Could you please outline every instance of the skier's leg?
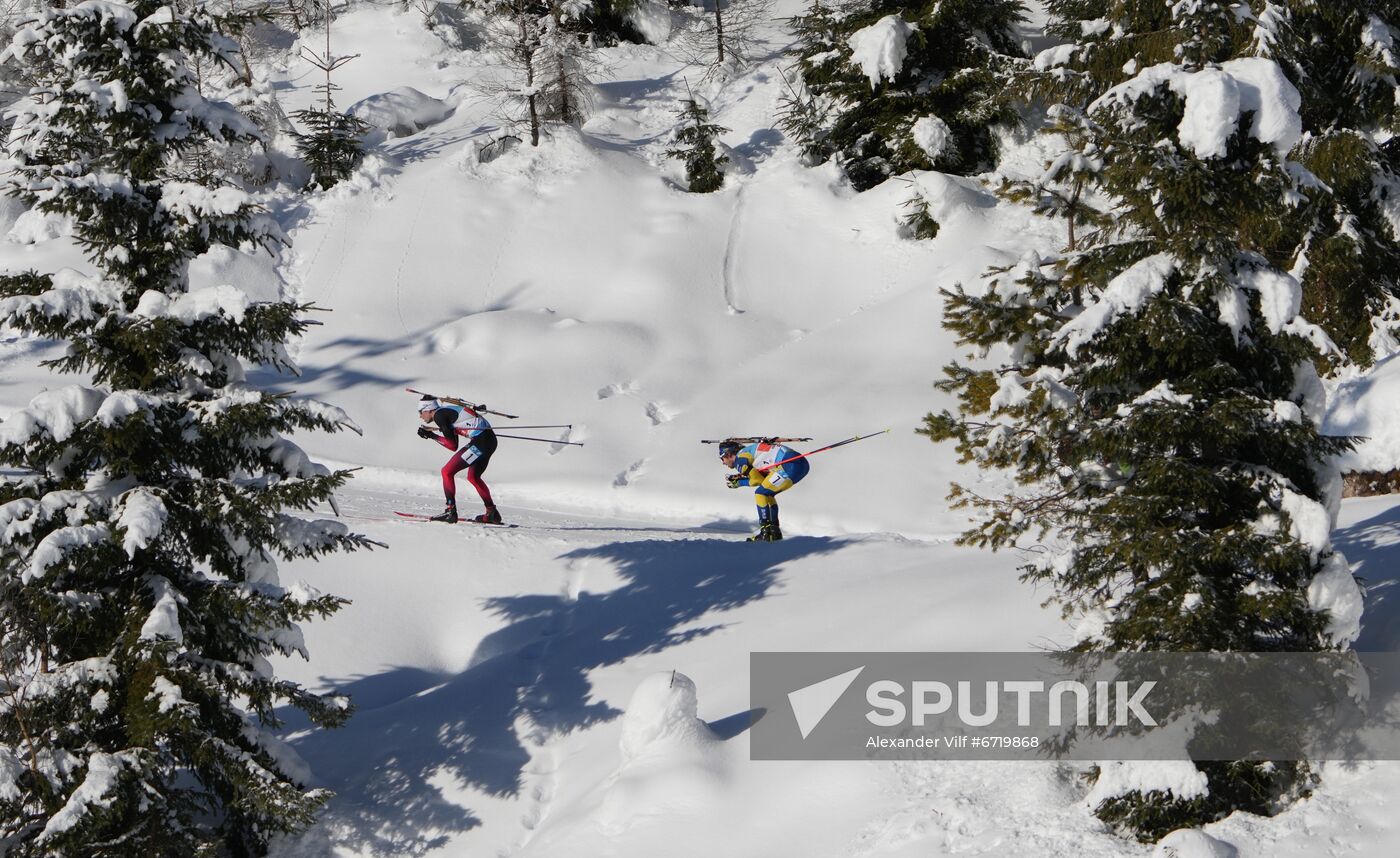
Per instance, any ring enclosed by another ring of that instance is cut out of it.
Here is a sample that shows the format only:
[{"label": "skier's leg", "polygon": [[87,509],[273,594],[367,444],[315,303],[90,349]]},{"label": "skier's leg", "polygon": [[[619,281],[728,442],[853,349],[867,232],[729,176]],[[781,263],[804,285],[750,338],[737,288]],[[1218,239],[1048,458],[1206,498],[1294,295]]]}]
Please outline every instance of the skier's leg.
[{"label": "skier's leg", "polygon": [[462,470],[469,468],[476,458],[474,448],[469,446],[456,452],[442,468],[441,473],[444,493],[449,503],[455,504],[455,475]]},{"label": "skier's leg", "polygon": [[481,478],[481,470],[474,465],[467,470],[467,480],[477,492],[487,509],[493,509],[495,505],[491,494],[489,488]]},{"label": "skier's leg", "polygon": [[485,513],[476,517],[477,521],[486,523],[499,524],[503,523],[502,517],[496,507],[489,488],[482,478],[491,460],[494,450],[487,450],[475,460],[467,472],[467,480],[477,492],[485,507]]},{"label": "skier's leg", "polygon": [[[756,500],[760,505],[760,518],[763,535],[770,541],[782,539],[779,521],[779,511],[776,496],[794,485],[796,481],[780,467],[769,473],[756,490]],[[806,476],[804,470],[801,476]]]},{"label": "skier's leg", "polygon": [[455,524],[458,520],[455,499],[455,474],[467,466],[461,459],[463,451],[459,451],[451,457],[441,470],[443,488],[446,501],[443,514],[432,516],[432,520]]},{"label": "skier's leg", "polygon": [[478,461],[467,469],[467,479],[478,494],[488,511],[494,509],[495,505],[489,488],[482,478],[482,474],[485,470],[486,461]]},{"label": "skier's leg", "polygon": [[772,509],[776,507],[776,502],[773,492],[763,487],[759,487],[755,493],[755,502],[760,526],[764,526],[768,523]]}]

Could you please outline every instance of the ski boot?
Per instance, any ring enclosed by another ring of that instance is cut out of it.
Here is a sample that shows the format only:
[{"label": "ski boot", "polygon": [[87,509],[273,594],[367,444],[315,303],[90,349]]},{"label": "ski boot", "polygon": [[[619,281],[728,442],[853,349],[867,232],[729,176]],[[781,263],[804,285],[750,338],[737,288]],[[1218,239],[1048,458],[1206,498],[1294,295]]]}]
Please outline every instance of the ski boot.
[{"label": "ski boot", "polygon": [[763,523],[756,534],[747,538],[747,542],[771,542],[780,541],[783,537],[779,528],[775,525],[768,523]]},{"label": "ski boot", "polygon": [[430,517],[431,521],[453,524],[457,523],[459,519],[454,502],[448,502],[443,513]]},{"label": "ski boot", "polygon": [[486,524],[494,524],[498,525],[503,524],[502,518],[497,508],[493,506],[487,508],[484,513],[473,517],[474,522]]}]

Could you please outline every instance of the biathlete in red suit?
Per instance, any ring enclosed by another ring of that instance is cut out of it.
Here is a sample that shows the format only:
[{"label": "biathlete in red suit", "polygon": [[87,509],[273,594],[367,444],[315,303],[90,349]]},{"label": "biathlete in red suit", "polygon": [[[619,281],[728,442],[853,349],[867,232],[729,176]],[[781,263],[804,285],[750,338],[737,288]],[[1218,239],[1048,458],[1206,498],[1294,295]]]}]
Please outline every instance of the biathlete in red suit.
[{"label": "biathlete in red suit", "polygon": [[[497,438],[488,420],[476,412],[463,406],[440,403],[437,399],[425,395],[420,402],[419,415],[424,424],[417,429],[419,437],[434,441],[455,452],[441,470],[446,507],[442,514],[433,516],[431,520],[455,523],[459,521],[455,499],[455,475],[465,469],[468,481],[478,493],[485,506],[485,513],[474,517],[474,521],[493,524],[502,524],[502,518],[482,477],[497,446]],[[441,433],[433,431],[428,424],[435,426]],[[467,439],[465,446],[461,446],[461,438]]]}]

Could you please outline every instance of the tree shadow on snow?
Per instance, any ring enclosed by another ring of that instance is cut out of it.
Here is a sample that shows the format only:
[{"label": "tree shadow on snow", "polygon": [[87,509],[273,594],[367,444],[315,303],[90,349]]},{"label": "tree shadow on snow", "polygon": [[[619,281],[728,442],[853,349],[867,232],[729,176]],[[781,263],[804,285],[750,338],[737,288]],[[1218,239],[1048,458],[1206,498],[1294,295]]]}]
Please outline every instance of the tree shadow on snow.
[{"label": "tree shadow on snow", "polygon": [[[298,844],[297,855],[327,854],[335,843],[380,856],[418,856],[481,824],[470,808],[474,793],[509,799],[522,793],[531,747],[566,733],[618,717],[622,711],[593,698],[589,675],[593,670],[686,643],[726,627],[722,613],[772,595],[782,566],[796,559],[840,550],[846,540],[801,537],[774,544],[755,545],[715,538],[622,541],[575,550],[558,557],[568,579],[560,594],[538,593],[492,598],[484,606],[506,624],[482,640],[467,669],[451,677],[436,677],[414,668],[401,668],[340,686],[357,696],[361,710],[340,730],[309,732],[291,741],[323,783],[337,792],[320,829]],[[761,714],[745,712],[716,723],[730,736],[739,733]]]},{"label": "tree shadow on snow", "polygon": [[1334,544],[1355,567],[1354,573],[1363,579],[1366,587],[1366,607],[1362,619],[1362,633],[1353,648],[1359,651],[1377,651],[1392,652],[1400,649],[1400,504],[1370,518],[1338,531],[1334,536]]},{"label": "tree shadow on snow", "polygon": [[752,173],[755,168],[755,162],[766,160],[784,142],[785,138],[781,131],[775,128],[761,128],[754,130],[748,141],[733,147],[735,153],[741,156],[747,163],[747,172]]},{"label": "tree shadow on snow", "polygon": [[615,102],[635,102],[650,99],[659,99],[669,104],[674,101],[674,94],[671,90],[675,80],[680,73],[679,69],[654,78],[644,78],[625,80],[602,81],[593,85],[607,98]]},{"label": "tree shadow on snow", "polygon": [[383,151],[398,164],[403,165],[424,161],[436,156],[449,149],[457,148],[468,141],[477,138],[486,138],[495,128],[480,126],[473,130],[457,129],[450,131],[442,131],[426,128],[413,134],[387,140],[382,145]]}]

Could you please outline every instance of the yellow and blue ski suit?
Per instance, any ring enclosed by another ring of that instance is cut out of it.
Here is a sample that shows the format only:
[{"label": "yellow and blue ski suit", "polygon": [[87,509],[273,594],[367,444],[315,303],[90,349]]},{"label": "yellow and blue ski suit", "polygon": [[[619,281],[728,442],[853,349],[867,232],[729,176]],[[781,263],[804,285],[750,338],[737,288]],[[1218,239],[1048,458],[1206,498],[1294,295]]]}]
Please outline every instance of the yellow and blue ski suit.
[{"label": "yellow and blue ski suit", "polygon": [[[755,500],[760,524],[778,525],[778,508],[776,496],[802,480],[811,471],[807,458],[793,459],[800,453],[783,444],[756,442],[743,447],[735,456],[734,468],[741,477],[747,477],[749,484],[755,487]],[[780,462],[785,462],[775,467],[769,467]]]}]

